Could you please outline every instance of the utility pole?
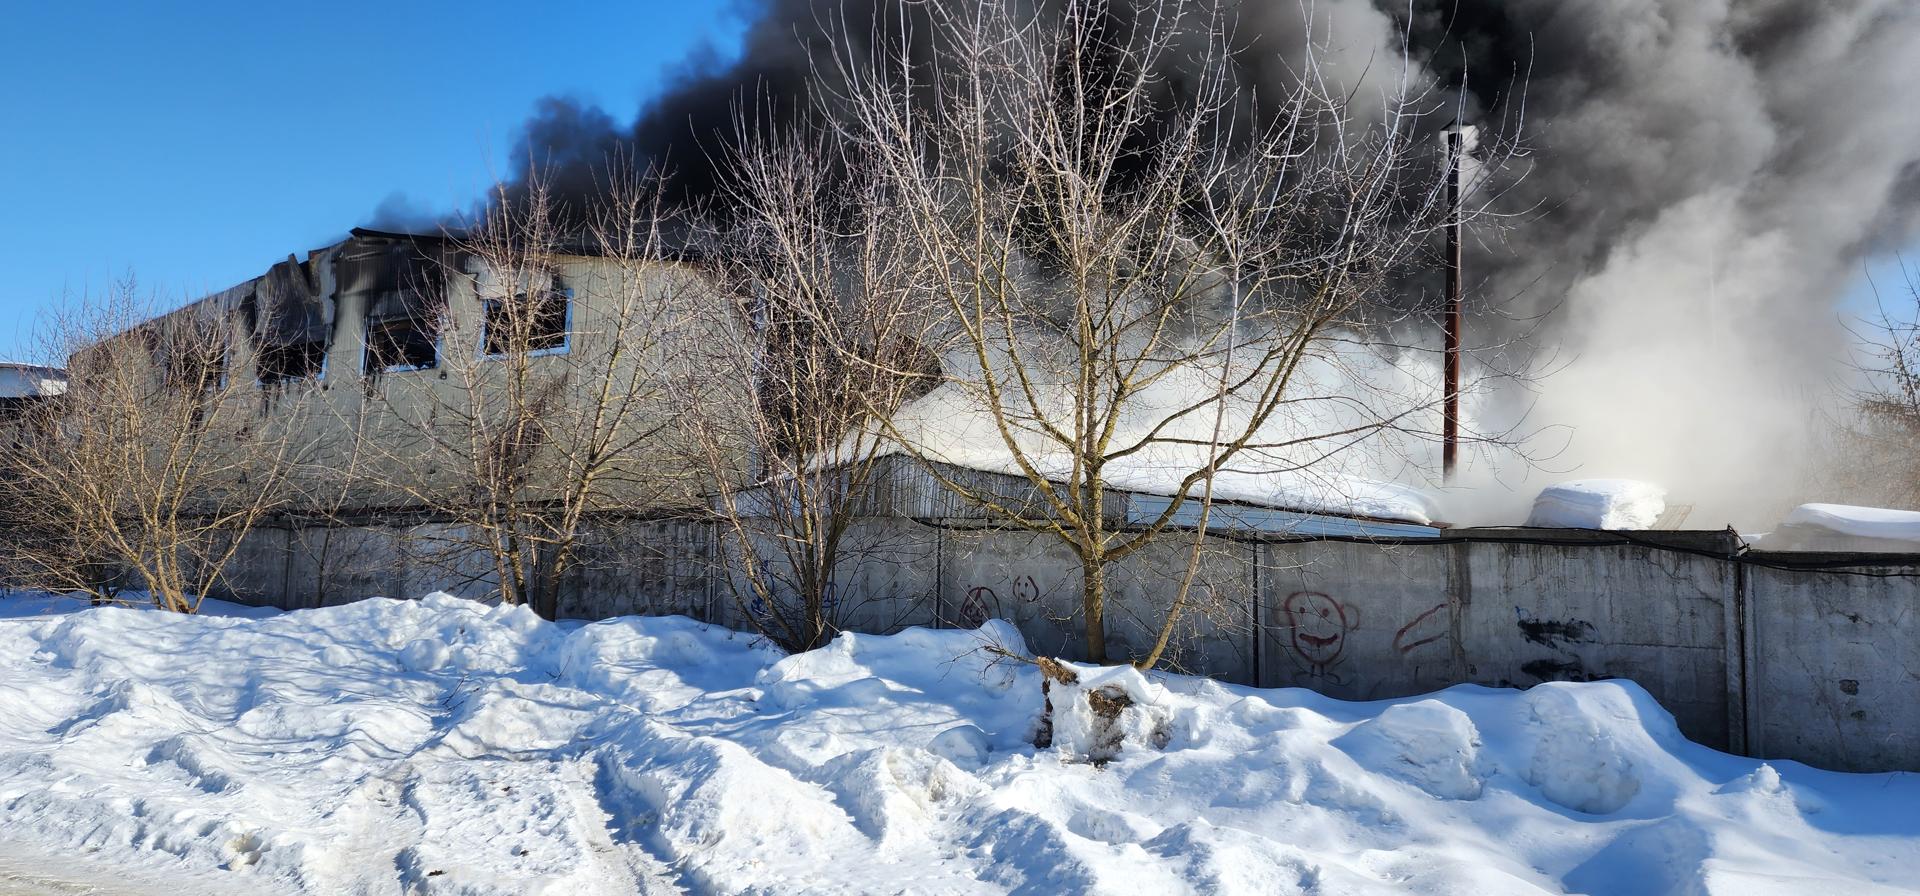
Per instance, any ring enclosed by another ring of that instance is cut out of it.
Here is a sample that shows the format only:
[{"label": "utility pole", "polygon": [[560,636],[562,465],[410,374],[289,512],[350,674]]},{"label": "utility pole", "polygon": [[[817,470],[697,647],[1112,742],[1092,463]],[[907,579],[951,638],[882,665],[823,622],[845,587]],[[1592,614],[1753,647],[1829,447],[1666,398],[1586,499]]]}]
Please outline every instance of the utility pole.
[{"label": "utility pole", "polygon": [[1461,174],[1465,154],[1472,149],[1477,137],[1476,129],[1456,122],[1445,129],[1447,216],[1446,220],[1444,342],[1443,473],[1445,482],[1450,485],[1454,482],[1457,462],[1459,431],[1459,401],[1462,334],[1462,237]]}]

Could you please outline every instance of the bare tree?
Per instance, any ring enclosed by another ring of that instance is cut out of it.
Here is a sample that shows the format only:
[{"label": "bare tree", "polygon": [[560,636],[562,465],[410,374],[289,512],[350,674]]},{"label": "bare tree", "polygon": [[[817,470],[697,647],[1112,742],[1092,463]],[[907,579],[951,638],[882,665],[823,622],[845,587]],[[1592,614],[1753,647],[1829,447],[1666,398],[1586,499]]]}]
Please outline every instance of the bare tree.
[{"label": "bare tree", "polygon": [[[1038,7],[991,2],[928,5],[930,35],[841,34],[827,84],[850,111],[845,139],[859,144],[888,200],[886,220],[921,263],[914,285],[945,320],[942,392],[927,406],[943,419],[959,407],[983,416],[991,449],[953,438],[924,413],[912,424],[873,408],[887,435],[925,462],[944,483],[1015,526],[1058,538],[1079,561],[1087,657],[1106,662],[1109,567],[1167,536],[1190,541],[1188,571],[1168,588],[1155,642],[1133,661],[1145,668],[1158,664],[1191,601],[1213,502],[1229,477],[1311,475],[1371,435],[1426,419],[1430,398],[1353,389],[1315,373],[1354,352],[1410,262],[1427,250],[1446,213],[1443,169],[1421,118],[1432,102],[1407,90],[1406,62],[1369,96],[1328,80],[1312,46],[1286,95],[1251,97],[1236,86],[1231,8],[1199,0],[1158,0],[1119,15],[1102,0],[1067,0]],[[1028,486],[1018,501],[940,472],[944,461],[1000,467]],[[1114,520],[1106,498],[1116,486],[1158,492],[1172,500],[1150,519]],[[919,40],[932,58],[902,49]]]},{"label": "bare tree", "polygon": [[662,369],[688,316],[685,310],[703,281],[690,269],[667,259],[660,242],[662,218],[648,179],[619,168],[597,207],[573,211],[555,208],[537,175],[523,193],[510,198],[502,188],[479,227],[452,240],[459,269],[445,271],[446,298],[425,303],[438,344],[434,375],[371,373],[366,392],[385,407],[385,430],[368,434],[374,456],[362,466],[405,502],[451,523],[430,537],[449,571],[477,556],[484,559],[487,581],[504,603],[527,603],[549,616],[557,610],[558,586],[580,557],[588,519],[600,511],[687,505],[700,490],[687,465],[667,460],[666,437],[677,430],[677,414],[665,399]]},{"label": "bare tree", "polygon": [[[892,560],[888,540],[856,526],[859,518],[872,513],[872,490],[890,448],[873,416],[891,413],[915,392],[929,388],[933,365],[924,341],[930,316],[909,288],[919,264],[911,247],[883,219],[889,210],[881,181],[867,175],[868,160],[839,152],[845,146],[807,125],[785,132],[742,118],[723,198],[729,226],[721,230],[710,263],[727,300],[712,309],[739,324],[710,326],[699,350],[689,353],[681,382],[694,437],[714,488],[709,504],[720,526],[730,594],[749,623],[784,649],[816,649],[834,636],[864,600],[886,602],[904,616],[899,595],[868,595],[842,588],[861,563]],[[714,403],[708,385],[715,379],[752,384],[743,403]]]},{"label": "bare tree", "polygon": [[316,414],[311,404],[303,410],[312,422],[339,428],[326,434],[322,442],[335,450],[313,452],[293,473],[295,501],[278,516],[286,526],[289,549],[312,559],[312,579],[297,586],[306,589],[299,594],[290,578],[282,606],[295,606],[296,598],[320,607],[346,583],[396,561],[390,553],[356,551],[370,536],[368,507],[368,503],[383,478],[368,467],[387,455],[375,447],[382,442],[369,436],[379,404],[364,401],[328,402],[308,391],[298,399],[318,403],[324,411]]},{"label": "bare tree", "polygon": [[305,433],[293,415],[264,421],[252,414],[254,395],[231,374],[240,341],[236,310],[221,295],[150,320],[130,281],[52,317],[45,334],[47,354],[67,360],[68,382],[64,393],[35,405],[22,422],[25,432],[7,458],[8,475],[29,498],[22,511],[36,518],[50,535],[35,565],[39,581],[58,588],[86,588],[104,596],[118,574],[127,576],[162,609],[194,613],[204,597],[222,587],[229,565],[249,532],[293,499],[288,473],[300,462]]},{"label": "bare tree", "polygon": [[1890,308],[1886,302],[1877,303],[1874,315],[1852,328],[1856,344],[1850,407],[1828,423],[1832,441],[1826,453],[1830,460],[1817,474],[1813,486],[1838,499],[1887,506],[1920,508],[1920,457],[1914,449],[1920,444],[1920,272],[1903,262],[1902,296]]}]

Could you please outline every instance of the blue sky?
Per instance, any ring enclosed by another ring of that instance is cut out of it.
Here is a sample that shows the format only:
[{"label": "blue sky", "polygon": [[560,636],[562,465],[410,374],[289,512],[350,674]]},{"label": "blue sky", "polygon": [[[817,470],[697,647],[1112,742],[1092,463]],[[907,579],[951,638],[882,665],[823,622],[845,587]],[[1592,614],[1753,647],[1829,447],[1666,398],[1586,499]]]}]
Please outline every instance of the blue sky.
[{"label": "blue sky", "polygon": [[143,286],[175,302],[255,276],[277,259],[327,244],[368,219],[380,202],[397,193],[428,211],[465,207],[503,169],[517,129],[542,95],[568,94],[599,103],[625,121],[687,55],[703,47],[734,53],[743,21],[730,0],[640,0],[622,3],[230,2],[63,2],[11,4],[0,38],[0,287],[0,360],[28,353],[37,311],[63,294],[95,290],[132,270]]},{"label": "blue sky", "polygon": [[[563,93],[600,104],[624,121],[694,52],[734,53],[743,23],[736,0],[637,0],[621,3],[281,3],[277,2],[111,3],[71,1],[16,5],[0,35],[0,290],[0,360],[26,357],[38,311],[61,296],[99,289],[131,271],[160,302],[178,303],[258,274],[277,259],[334,242],[392,196],[432,213],[466,206],[503,170],[518,129],[541,96]],[[1876,265],[1883,291],[1901,282],[1890,261]],[[1862,281],[1845,307],[1871,308]]]}]

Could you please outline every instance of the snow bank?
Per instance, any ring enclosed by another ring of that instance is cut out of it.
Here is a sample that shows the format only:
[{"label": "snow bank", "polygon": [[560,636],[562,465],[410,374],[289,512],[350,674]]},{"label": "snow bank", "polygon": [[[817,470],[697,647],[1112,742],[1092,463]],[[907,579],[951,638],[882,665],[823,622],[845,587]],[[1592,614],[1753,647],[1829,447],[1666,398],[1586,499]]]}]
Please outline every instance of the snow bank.
[{"label": "snow bank", "polygon": [[[0,619],[8,619],[65,614],[96,605],[90,595],[78,591],[66,594],[56,594],[35,591],[21,592],[0,592]],[[258,607],[207,598],[201,601],[199,615],[210,617],[259,618],[276,615],[281,611],[270,607]],[[139,610],[158,610],[145,592],[126,591],[104,605]]]},{"label": "snow bank", "polygon": [[1472,720],[1461,711],[1432,699],[1389,706],[1377,716],[1359,723],[1351,732],[1333,742],[1363,765],[1413,785],[1438,798],[1464,800],[1480,798],[1488,771],[1480,757],[1481,741]]},{"label": "snow bank", "polygon": [[1920,552],[1920,512],[1832,504],[1815,503],[1802,505],[1791,511],[1780,526],[1760,539],[1759,547],[1770,550],[1799,550]]},{"label": "snow bank", "polygon": [[1665,510],[1665,490],[1651,483],[1622,479],[1589,479],[1561,483],[1544,489],[1536,499],[1527,525],[1535,527],[1628,530],[1651,528]]},{"label": "snow bank", "polygon": [[1901,892],[1920,863],[1920,778],[1836,774],[1727,756],[1686,742],[1647,693],[1625,681],[1546,684],[1523,693],[1462,686],[1420,698],[1353,705],[1303,691],[1239,688],[1201,679],[1072,665],[1085,689],[1113,688],[1133,701],[1108,762],[1085,761],[1101,731],[1067,704],[1048,750],[1031,746],[1042,707],[1038,670],[986,648],[1024,649],[1011,626],[844,636],[811,653],[784,657],[753,638],[676,616],[552,624],[525,612],[434,596],[418,601],[381,600],[247,619],[112,609],[25,615],[1,598],[0,663],[0,883],[24,855],[85,857],[186,892],[588,894],[675,892],[814,893],[1624,893]]}]

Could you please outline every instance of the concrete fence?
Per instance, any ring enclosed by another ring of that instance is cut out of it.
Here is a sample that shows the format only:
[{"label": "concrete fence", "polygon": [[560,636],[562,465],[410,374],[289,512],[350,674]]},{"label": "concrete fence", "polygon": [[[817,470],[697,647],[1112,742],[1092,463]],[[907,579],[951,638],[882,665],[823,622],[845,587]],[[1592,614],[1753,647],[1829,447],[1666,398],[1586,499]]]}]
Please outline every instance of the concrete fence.
[{"label": "concrete fence", "polygon": [[[1660,700],[1691,739],[1736,753],[1845,770],[1920,770],[1920,556],[1747,553],[1732,533],[1494,529],[1452,531],[1439,538],[1354,540],[1211,537],[1205,546],[1194,606],[1175,635],[1172,666],[1245,685],[1307,687],[1343,699],[1370,700],[1414,695],[1461,683],[1517,688],[1554,680],[1632,679]],[[1083,645],[1078,566],[1057,541],[1022,531],[879,517],[861,522],[834,594],[849,629],[882,632],[913,626],[971,627],[992,616],[1012,620],[1036,652],[1078,658]],[[234,568],[234,598],[291,608],[339,602],[370,594],[415,596],[435,588],[481,595],[490,587],[481,558],[450,558],[433,548],[448,533],[427,524],[385,529],[269,529],[254,533]],[[697,522],[609,519],[595,524],[586,558],[560,591],[557,615],[576,618],[678,613],[740,628],[754,608],[729,586],[714,528]],[[1192,542],[1168,538],[1128,558],[1110,573],[1109,650],[1116,658],[1139,654],[1151,644]]]}]

